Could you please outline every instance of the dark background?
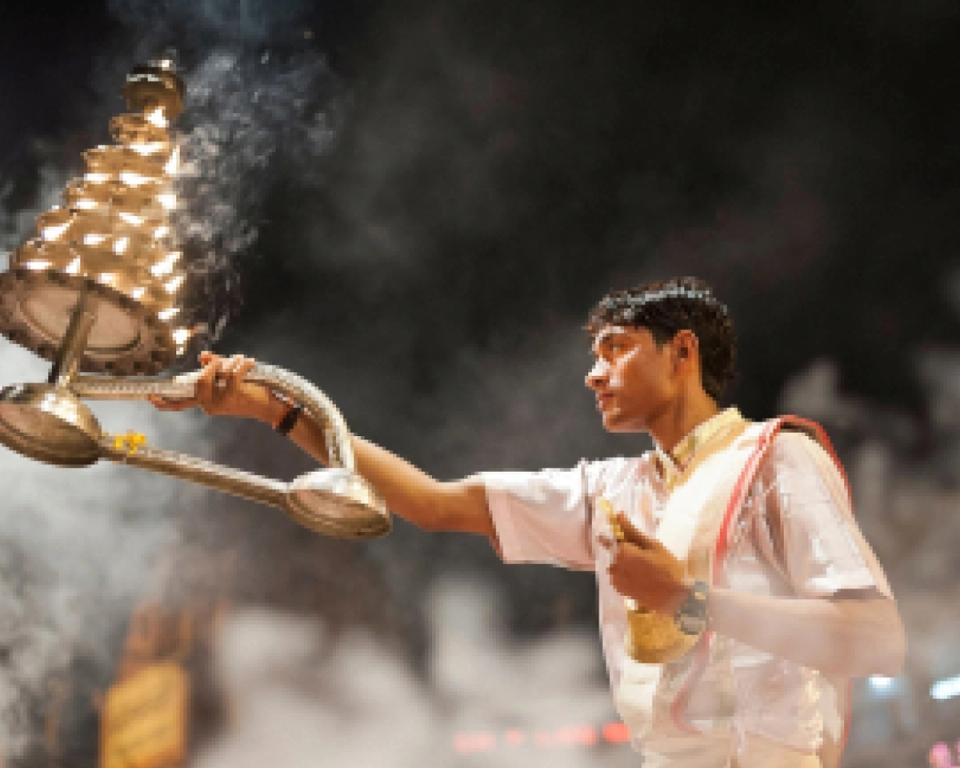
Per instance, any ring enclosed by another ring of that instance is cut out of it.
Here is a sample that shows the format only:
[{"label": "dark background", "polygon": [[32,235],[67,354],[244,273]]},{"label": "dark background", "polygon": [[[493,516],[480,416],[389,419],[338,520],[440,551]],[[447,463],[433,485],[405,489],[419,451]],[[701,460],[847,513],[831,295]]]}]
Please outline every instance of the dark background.
[{"label": "dark background", "polygon": [[[115,2],[56,6],[6,2],[0,8],[0,183],[9,248],[30,232],[11,214],[43,207],[44,169],[78,172],[80,151],[106,139],[106,119],[122,109],[120,82],[129,66],[173,45],[191,93],[181,125],[196,167],[181,224],[192,265],[190,311],[219,352],[245,351],[316,380],[341,407],[352,428],[446,478],[484,469],[569,465],[580,457],[637,451],[645,442],[604,436],[580,383],[588,365],[587,339],[579,329],[588,308],[605,290],[678,274],[700,274],[729,303],[738,328],[741,373],[729,399],[756,418],[796,403],[814,403],[848,461],[866,444],[886,446],[895,471],[925,478],[940,498],[957,499],[956,385],[943,360],[956,360],[960,289],[957,261],[960,110],[955,69],[960,12],[947,0],[789,4],[430,2]],[[537,636],[559,625],[593,623],[593,584],[587,579],[539,569],[501,569],[483,542],[422,534],[400,523],[391,539],[350,548],[265,520],[245,504],[212,498],[215,524],[185,514],[184,531],[203,547],[235,549],[259,564],[283,559],[285,568],[254,567],[232,587],[234,600],[265,600],[323,614],[331,623],[376,625],[417,669],[429,653],[419,597],[426,586],[450,571],[481,572],[504,586],[509,624],[518,635]],[[866,508],[864,524],[898,591],[932,592],[956,577],[951,558],[922,578],[905,564],[934,529],[915,514],[894,522]],[[248,425],[217,423],[208,427],[218,459],[288,477],[311,466],[304,457]],[[827,400],[789,399],[784,387],[820,365],[830,370]],[[355,584],[354,600],[338,600],[303,587],[305,576]],[[912,737],[918,761],[933,739],[960,736],[946,727]]]}]

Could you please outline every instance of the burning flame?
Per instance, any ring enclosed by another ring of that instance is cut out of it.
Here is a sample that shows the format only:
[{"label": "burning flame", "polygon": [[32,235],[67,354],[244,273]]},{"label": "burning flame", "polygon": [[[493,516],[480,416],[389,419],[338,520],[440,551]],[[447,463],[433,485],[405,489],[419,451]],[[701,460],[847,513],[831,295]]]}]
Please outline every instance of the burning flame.
[{"label": "burning flame", "polygon": [[163,150],[165,146],[164,142],[138,142],[129,144],[129,148],[136,153],[142,156],[147,156],[158,153]]},{"label": "burning flame", "polygon": [[[168,131],[170,123],[165,106],[153,106],[139,113],[116,116],[110,126],[116,143],[96,146],[84,153],[85,172],[66,187],[64,207],[57,206],[39,218],[36,238],[27,242],[11,255],[11,265],[35,271],[51,269],[67,275],[83,275],[125,293],[163,321],[173,320],[182,310],[174,304],[186,280],[185,270],[175,268],[182,255],[175,247],[175,236],[168,214],[179,206],[173,183],[180,168],[180,149]],[[179,353],[193,334],[187,327],[170,330]],[[161,68],[172,69],[172,61],[161,62]],[[132,97],[128,104],[138,103]]]},{"label": "burning flame", "polygon": [[71,222],[69,221],[59,225],[44,227],[41,232],[43,239],[49,241],[56,241],[69,227]]},{"label": "burning flame", "polygon": [[150,269],[151,273],[156,277],[161,277],[172,273],[174,266],[182,254],[178,251],[167,253],[165,258],[153,265]]},{"label": "burning flame", "polygon": [[154,180],[151,178],[130,170],[122,170],[119,175],[120,181],[131,187],[136,188]]},{"label": "burning flame", "polygon": [[164,284],[164,289],[171,294],[175,293],[179,288],[185,279],[185,275],[181,274],[176,276]]},{"label": "burning flame", "polygon": [[164,166],[164,172],[169,176],[175,176],[179,168],[179,147],[175,147]]},{"label": "burning flame", "polygon": [[167,128],[169,124],[164,114],[163,106],[159,106],[147,113],[145,117],[148,122],[157,127],[163,129]]}]

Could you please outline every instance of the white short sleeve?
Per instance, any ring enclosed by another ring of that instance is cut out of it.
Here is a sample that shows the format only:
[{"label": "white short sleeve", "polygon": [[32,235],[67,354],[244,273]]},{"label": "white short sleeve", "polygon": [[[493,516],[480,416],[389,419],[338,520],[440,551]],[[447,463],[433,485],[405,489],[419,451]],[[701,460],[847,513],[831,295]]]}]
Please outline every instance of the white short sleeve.
[{"label": "white short sleeve", "polygon": [[590,539],[589,462],[582,462],[571,470],[548,469],[535,472],[485,472],[477,476],[485,486],[488,505],[497,535],[495,544],[502,559],[509,563],[542,563],[580,570],[594,570],[594,560]]},{"label": "white short sleeve", "polygon": [[798,432],[785,432],[777,437],[751,496],[754,503],[762,506],[754,511],[757,521],[764,520],[772,536],[764,537],[771,548],[770,556],[783,563],[795,595],[807,597],[826,597],[844,590],[874,589],[887,596],[891,596],[891,590],[882,569],[854,519],[845,484],[833,461],[815,441]]}]

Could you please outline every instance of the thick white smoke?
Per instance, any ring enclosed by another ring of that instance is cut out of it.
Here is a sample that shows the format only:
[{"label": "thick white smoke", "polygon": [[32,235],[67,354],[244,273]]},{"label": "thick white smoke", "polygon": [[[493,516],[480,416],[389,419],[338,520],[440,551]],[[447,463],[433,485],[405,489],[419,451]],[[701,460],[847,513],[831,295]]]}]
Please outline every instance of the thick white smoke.
[{"label": "thick white smoke", "polygon": [[[131,608],[154,581],[153,565],[179,539],[176,521],[182,509],[202,505],[202,494],[174,482],[133,469],[101,463],[80,470],[47,466],[0,447],[0,475],[5,480],[0,513],[0,749],[15,757],[35,744],[40,724],[32,720],[49,695],[46,685],[52,675],[63,673],[75,658],[83,657],[108,680],[118,660],[115,639],[124,627]],[[202,454],[211,449],[195,417],[160,415],[148,406],[133,404],[99,404],[96,409],[106,430],[121,433],[131,429],[146,434],[150,443]],[[44,381],[49,364],[4,340],[0,342],[0,384]]]},{"label": "thick white smoke", "polygon": [[395,768],[429,765],[434,768],[511,768],[545,763],[562,768],[632,766],[638,758],[625,745],[584,744],[554,734],[572,734],[576,727],[597,728],[611,719],[611,705],[604,675],[600,672],[598,640],[592,632],[563,630],[541,640],[516,641],[504,630],[501,600],[488,584],[474,579],[450,578],[426,595],[432,650],[426,674],[418,676],[377,637],[361,630],[331,638],[318,619],[283,614],[265,607],[237,610],[222,624],[215,650],[217,680],[234,716],[226,732],[194,759],[195,768],[250,768],[268,763],[276,768],[372,766]]}]

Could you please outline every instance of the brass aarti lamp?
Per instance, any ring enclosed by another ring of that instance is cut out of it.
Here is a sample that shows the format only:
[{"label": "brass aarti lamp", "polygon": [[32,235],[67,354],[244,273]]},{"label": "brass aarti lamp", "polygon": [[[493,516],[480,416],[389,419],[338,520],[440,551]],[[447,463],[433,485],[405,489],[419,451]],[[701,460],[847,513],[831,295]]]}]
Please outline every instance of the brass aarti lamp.
[{"label": "brass aarti lamp", "polygon": [[170,60],[163,59],[132,69],[122,90],[129,111],[110,120],[113,145],[99,146],[84,152],[85,174],[66,185],[62,205],[38,216],[36,235],[11,254],[8,272],[0,274],[0,333],[53,363],[47,382],[11,385],[0,390],[0,442],[26,456],[53,464],[77,468],[105,458],[186,479],[282,509],[298,522],[318,532],[344,538],[374,537],[388,532],[391,520],[382,500],[355,471],[349,431],[338,409],[318,388],[287,370],[258,364],[248,376],[301,406],[307,415],[323,425],[330,466],[287,483],[107,434],[82,399],[145,399],[153,395],[172,399],[192,397],[199,371],[167,378],[155,376],[172,363],[190,338],[191,329],[177,323],[180,310],[178,298],[186,276],[169,219],[177,204],[174,185],[180,153],[168,126],[183,110],[184,87]]}]

